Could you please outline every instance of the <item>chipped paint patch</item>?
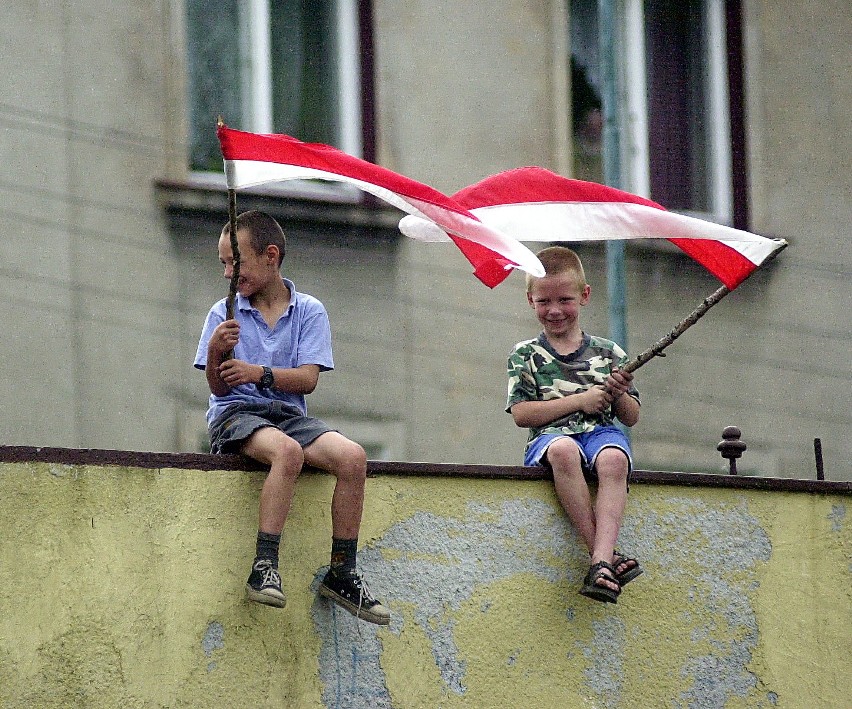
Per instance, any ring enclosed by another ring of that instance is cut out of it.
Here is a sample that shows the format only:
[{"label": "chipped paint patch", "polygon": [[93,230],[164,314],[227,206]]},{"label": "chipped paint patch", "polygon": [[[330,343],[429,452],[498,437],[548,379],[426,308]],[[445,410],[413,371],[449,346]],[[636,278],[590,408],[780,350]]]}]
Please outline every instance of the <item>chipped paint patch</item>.
[{"label": "chipped paint patch", "polygon": [[624,671],[623,665],[625,653],[625,629],[623,621],[619,617],[609,616],[592,622],[592,641],[587,644],[579,644],[588,664],[582,672],[587,685],[603,704],[610,702],[616,703],[623,693]]},{"label": "chipped paint patch", "polygon": [[846,509],[845,505],[839,504],[834,504],[828,518],[832,523],[832,532],[839,533],[842,531],[846,516]]},{"label": "chipped paint patch", "polygon": [[[501,594],[506,583],[530,575],[559,592],[574,592],[585,570],[586,556],[560,508],[551,502],[532,498],[514,498],[490,505],[470,501],[465,516],[444,517],[432,512],[416,512],[391,527],[359,555],[361,568],[366,570],[378,597],[395,608],[412,609],[393,621],[389,632],[401,635],[412,622],[426,638],[446,697],[465,697],[470,691],[471,659],[462,638],[473,616],[495,616],[494,629],[512,622],[498,615],[505,610]],[[680,700],[686,706],[722,706],[732,697],[748,697],[758,683],[748,666],[759,638],[751,598],[759,587],[755,570],[771,556],[771,542],[743,499],[712,506],[689,497],[668,498],[661,510],[646,502],[635,505],[623,528],[619,545],[640,556],[656,577],[638,583],[664,583],[673,593],[670,610],[679,611],[691,645],[671,654],[668,672],[681,678]],[[582,637],[573,640],[577,651],[566,656],[574,663],[581,659],[586,696],[615,707],[625,693],[626,665],[633,654],[623,618],[591,602],[572,599],[572,605],[561,610],[561,623],[583,623]],[[315,616],[323,642],[323,655],[334,659],[324,677],[325,692],[358,708],[388,696],[387,679],[380,671],[354,679],[354,665],[341,656],[339,646],[346,631],[347,645],[357,640],[333,617],[331,634]],[[378,653],[375,630],[362,623],[358,641],[362,654]],[[516,645],[503,653],[503,666],[520,667],[529,649]]]},{"label": "chipped paint patch", "polygon": [[[211,621],[206,628],[201,644],[202,650],[207,657],[211,657],[214,650],[220,649],[224,648],[224,629],[221,623],[217,621]],[[217,668],[217,664],[214,660],[207,664],[207,671],[210,672]]]}]

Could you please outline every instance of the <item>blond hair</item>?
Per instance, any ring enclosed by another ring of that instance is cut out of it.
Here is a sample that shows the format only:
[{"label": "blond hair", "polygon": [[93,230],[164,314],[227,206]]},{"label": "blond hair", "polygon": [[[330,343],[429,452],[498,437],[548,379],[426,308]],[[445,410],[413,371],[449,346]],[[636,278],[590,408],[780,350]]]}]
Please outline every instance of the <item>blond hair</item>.
[{"label": "blond hair", "polygon": [[[552,246],[539,251],[536,255],[544,267],[546,276],[551,276],[559,274],[569,274],[581,291],[587,284],[582,263],[578,255],[572,250],[566,247],[558,246]],[[527,274],[526,279],[527,292],[530,293],[534,285],[540,278]]]}]

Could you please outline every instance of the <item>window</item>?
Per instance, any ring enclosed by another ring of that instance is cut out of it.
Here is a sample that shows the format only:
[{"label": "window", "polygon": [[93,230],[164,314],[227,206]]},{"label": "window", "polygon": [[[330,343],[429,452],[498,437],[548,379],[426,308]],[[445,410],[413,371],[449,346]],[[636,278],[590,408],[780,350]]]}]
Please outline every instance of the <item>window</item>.
[{"label": "window", "polygon": [[[627,0],[618,4],[622,8],[617,39],[618,120],[621,149],[622,187],[660,202],[668,208],[731,224],[734,211],[731,118],[729,91],[727,33],[735,12],[726,16],[725,0]],[[572,94],[576,174],[579,178],[602,182],[601,151],[601,84],[596,0],[571,0]]]},{"label": "window", "polygon": [[370,146],[363,133],[365,105],[369,106],[369,82],[362,79],[371,72],[368,33],[363,32],[369,2],[365,0],[187,0],[188,94],[190,137],[190,168],[195,171],[222,172],[221,154],[214,130],[218,115],[230,126],[251,132],[288,134],[305,141],[331,144],[361,158]]}]

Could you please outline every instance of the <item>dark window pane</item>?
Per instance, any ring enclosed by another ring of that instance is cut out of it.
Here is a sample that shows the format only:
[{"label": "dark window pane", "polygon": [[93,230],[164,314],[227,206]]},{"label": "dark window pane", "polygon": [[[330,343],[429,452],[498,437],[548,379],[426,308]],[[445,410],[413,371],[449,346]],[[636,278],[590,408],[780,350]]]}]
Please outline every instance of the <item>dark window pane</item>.
[{"label": "dark window pane", "polygon": [[705,76],[706,54],[704,40],[706,32],[701,0],[645,0],[646,53],[649,123],[649,146],[651,165],[651,198],[671,209],[710,211],[709,194],[706,85]]},{"label": "dark window pane", "polygon": [[189,148],[191,169],[202,171],[222,171],[222,158],[216,134],[216,121],[220,114],[229,125],[238,126],[243,122],[240,101],[238,15],[237,0],[187,0],[188,93],[189,115]]},{"label": "dark window pane", "polygon": [[577,178],[600,183],[604,181],[602,159],[602,108],[600,92],[600,72],[598,54],[598,43],[597,0],[571,0],[570,10],[571,32],[571,90],[574,172]]},{"label": "dark window pane", "polygon": [[[339,51],[336,39],[336,0],[270,0],[269,11],[272,116],[267,116],[275,133],[286,133],[305,141],[337,144],[340,134],[339,75]],[[251,61],[250,56],[241,56],[241,18],[239,0],[187,0],[188,97],[189,111],[189,145],[191,169],[201,171],[222,171],[222,161],[215,130],[217,117],[221,115],[229,125],[245,130],[255,130],[247,111],[243,110],[245,90],[241,85],[241,62]]]},{"label": "dark window pane", "polygon": [[273,91],[273,123],[275,132],[286,133],[305,141],[335,144],[338,134],[338,111],[337,51],[333,0],[272,0],[271,5],[271,24]]}]

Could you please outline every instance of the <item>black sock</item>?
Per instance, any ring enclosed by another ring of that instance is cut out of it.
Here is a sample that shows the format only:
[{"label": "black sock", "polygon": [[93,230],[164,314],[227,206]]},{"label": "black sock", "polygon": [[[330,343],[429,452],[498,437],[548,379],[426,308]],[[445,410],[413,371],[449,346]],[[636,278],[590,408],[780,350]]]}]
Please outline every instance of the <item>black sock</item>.
[{"label": "black sock", "polygon": [[267,559],[272,560],[275,568],[278,568],[279,550],[281,535],[259,531],[257,535],[256,548],[256,561],[260,559]]},{"label": "black sock", "polygon": [[333,538],[332,544],[330,569],[338,576],[342,576],[348,573],[354,573],[356,569],[357,538],[349,540]]}]

